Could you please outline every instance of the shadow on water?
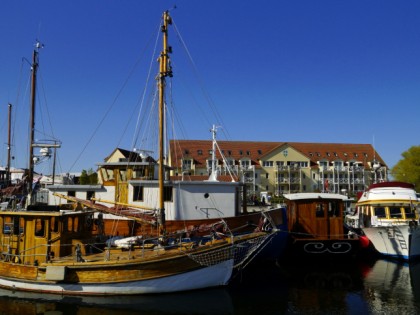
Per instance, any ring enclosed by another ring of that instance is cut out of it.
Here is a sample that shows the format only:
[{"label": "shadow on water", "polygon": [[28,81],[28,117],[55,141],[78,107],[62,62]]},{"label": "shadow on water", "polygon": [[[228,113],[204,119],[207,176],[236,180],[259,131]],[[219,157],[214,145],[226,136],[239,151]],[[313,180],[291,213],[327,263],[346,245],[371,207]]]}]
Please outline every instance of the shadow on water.
[{"label": "shadow on water", "polygon": [[364,266],[360,266],[357,262],[347,263],[323,262],[294,261],[275,265],[258,265],[243,271],[231,284],[229,288],[235,310],[239,314],[254,314],[258,312],[265,314],[323,314],[327,313],[344,314],[351,313],[349,304],[354,305],[355,301],[348,296],[363,291],[363,278]]}]

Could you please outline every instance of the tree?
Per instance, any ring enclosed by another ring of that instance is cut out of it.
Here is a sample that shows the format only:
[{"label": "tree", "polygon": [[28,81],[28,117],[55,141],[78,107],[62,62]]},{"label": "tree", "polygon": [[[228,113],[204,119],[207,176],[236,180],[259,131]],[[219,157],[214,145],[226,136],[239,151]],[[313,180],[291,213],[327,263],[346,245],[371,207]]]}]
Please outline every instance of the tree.
[{"label": "tree", "polygon": [[98,181],[98,177],[97,173],[92,170],[94,169],[90,169],[88,170],[82,170],[81,175],[79,180],[80,184],[85,185],[92,185],[97,184]]},{"label": "tree", "polygon": [[402,154],[403,159],[399,160],[399,161],[391,170],[391,174],[395,180],[410,183],[415,185],[417,191],[420,189],[420,146],[413,146],[404,152]]}]

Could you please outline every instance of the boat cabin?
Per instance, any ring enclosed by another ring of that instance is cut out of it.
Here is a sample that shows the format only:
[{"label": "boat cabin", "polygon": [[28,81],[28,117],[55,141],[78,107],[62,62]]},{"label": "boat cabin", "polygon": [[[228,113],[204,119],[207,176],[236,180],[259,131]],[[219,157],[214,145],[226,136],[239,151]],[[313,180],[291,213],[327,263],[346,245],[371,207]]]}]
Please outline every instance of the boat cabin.
[{"label": "boat cabin", "polygon": [[407,224],[407,222],[418,222],[419,218],[418,203],[416,192],[412,184],[400,182],[384,182],[371,185],[367,191],[360,194],[356,205],[355,218],[361,227],[368,227],[381,225],[402,224]]},{"label": "boat cabin", "polygon": [[35,265],[46,262],[55,257],[62,257],[74,254],[76,246],[79,246],[80,254],[85,254],[86,248],[81,246],[81,239],[85,240],[91,236],[95,226],[93,219],[93,213],[89,211],[60,210],[56,207],[44,206],[35,210],[33,207],[25,211],[0,211],[0,244],[1,260],[10,261],[31,265]]},{"label": "boat cabin", "polygon": [[316,193],[298,193],[294,194],[287,194],[283,196],[287,199],[287,207],[289,230],[292,234],[292,237],[296,239],[330,239],[345,238],[344,231],[343,217],[344,207],[344,201],[348,197],[338,194]]}]

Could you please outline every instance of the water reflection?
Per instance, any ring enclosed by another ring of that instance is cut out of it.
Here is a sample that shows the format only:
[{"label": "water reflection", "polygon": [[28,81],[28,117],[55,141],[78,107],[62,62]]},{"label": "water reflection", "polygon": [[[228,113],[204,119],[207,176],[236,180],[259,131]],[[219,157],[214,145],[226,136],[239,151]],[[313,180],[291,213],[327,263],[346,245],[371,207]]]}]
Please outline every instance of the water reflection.
[{"label": "water reflection", "polygon": [[63,297],[55,295],[16,292],[0,289],[0,314],[33,314],[66,315],[75,314],[79,315],[86,314],[92,315],[97,314],[117,315],[126,314],[169,314],[173,315],[180,314],[195,314],[199,315],[216,314],[233,314],[234,311],[229,293],[223,288],[197,291],[185,293],[172,294],[125,297],[118,296],[110,297]]},{"label": "water reflection", "polygon": [[141,314],[145,315],[156,314],[239,314],[243,315],[252,314],[382,314],[420,314],[420,263],[412,264],[405,264],[384,260],[368,262],[364,260],[354,260],[347,262],[317,262],[305,261],[301,263],[265,264],[252,265],[236,276],[228,287],[215,289],[174,294],[126,297],[95,298],[91,297],[62,297],[54,295],[36,294],[0,290],[0,314],[40,314],[56,315],[67,314],[88,315],[102,314],[112,315]]},{"label": "water reflection", "polygon": [[397,313],[404,314],[420,314],[420,263],[404,263],[385,260],[378,260],[372,268],[367,274],[364,281],[365,285],[365,301],[369,304],[370,312],[373,314],[379,313],[384,314],[393,314]]}]

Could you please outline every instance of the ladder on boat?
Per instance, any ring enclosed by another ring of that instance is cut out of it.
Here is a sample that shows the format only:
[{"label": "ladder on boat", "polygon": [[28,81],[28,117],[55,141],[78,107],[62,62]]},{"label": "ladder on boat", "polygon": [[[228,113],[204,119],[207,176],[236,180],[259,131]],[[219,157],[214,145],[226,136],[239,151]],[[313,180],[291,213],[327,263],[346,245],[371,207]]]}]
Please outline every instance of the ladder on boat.
[{"label": "ladder on boat", "polygon": [[387,233],[389,238],[392,239],[396,239],[400,245],[401,249],[408,249],[408,247],[405,239],[401,231],[398,227],[394,226],[393,227],[387,228]]}]

